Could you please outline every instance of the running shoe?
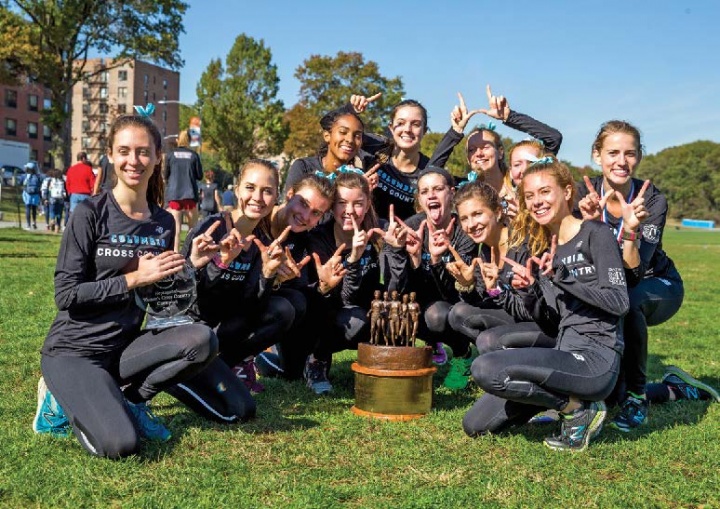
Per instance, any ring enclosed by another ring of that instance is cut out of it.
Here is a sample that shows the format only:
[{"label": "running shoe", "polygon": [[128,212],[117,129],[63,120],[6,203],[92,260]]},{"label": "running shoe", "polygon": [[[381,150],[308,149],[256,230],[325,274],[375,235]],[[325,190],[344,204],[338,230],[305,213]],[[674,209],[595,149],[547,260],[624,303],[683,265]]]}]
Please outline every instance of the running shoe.
[{"label": "running shoe", "polygon": [[433,351],[432,360],[433,364],[440,366],[446,364],[448,360],[448,356],[442,342],[436,343]]},{"label": "running shoe", "polygon": [[598,436],[602,428],[607,412],[606,407],[603,401],[585,403],[582,408],[570,414],[562,415],[560,434],[545,438],[544,442],[546,446],[554,450],[578,452],[585,450],[592,439]]},{"label": "running shoe", "polygon": [[280,376],[285,372],[281,366],[280,358],[278,354],[270,351],[264,351],[257,355],[254,360],[256,372],[262,377],[276,377]]},{"label": "running shoe", "polygon": [[37,408],[35,417],[33,423],[33,430],[39,434],[49,434],[56,437],[65,437],[69,435],[71,431],[71,427],[68,418],[55,398],[47,388],[43,377],[40,377],[38,384]]},{"label": "running shoe", "polygon": [[554,423],[559,421],[561,417],[559,411],[552,409],[547,410],[539,413],[532,417],[528,422],[530,424],[541,424]]},{"label": "running shoe", "polygon": [[616,429],[623,432],[629,432],[638,427],[648,422],[649,404],[647,398],[638,398],[631,395],[622,403],[620,411],[616,417],[612,421],[611,426]]},{"label": "running shoe", "polygon": [[477,348],[471,347],[469,357],[453,357],[450,362],[450,369],[444,380],[443,385],[447,388],[453,390],[462,390],[466,388],[469,382],[469,378],[471,374],[471,366],[474,360],[478,355]]},{"label": "running shoe", "polygon": [[149,440],[168,441],[171,437],[171,432],[163,425],[162,421],[151,412],[146,402],[138,403],[132,403],[126,400],[128,408],[129,408],[137,430],[140,436]]},{"label": "running shoe", "polygon": [[717,402],[720,402],[720,393],[711,386],[696,379],[680,368],[675,366],[668,366],[661,382],[671,387],[679,398],[691,400],[708,400],[713,399]]},{"label": "running shoe", "polygon": [[315,359],[314,356],[310,355],[306,362],[304,370],[304,378],[308,387],[317,395],[329,394],[332,390],[332,386],[327,377],[328,362]]},{"label": "running shoe", "polygon": [[265,388],[261,383],[257,382],[257,377],[254,359],[252,358],[242,362],[233,368],[233,372],[243,381],[245,385],[251,392],[258,393],[263,392]]}]

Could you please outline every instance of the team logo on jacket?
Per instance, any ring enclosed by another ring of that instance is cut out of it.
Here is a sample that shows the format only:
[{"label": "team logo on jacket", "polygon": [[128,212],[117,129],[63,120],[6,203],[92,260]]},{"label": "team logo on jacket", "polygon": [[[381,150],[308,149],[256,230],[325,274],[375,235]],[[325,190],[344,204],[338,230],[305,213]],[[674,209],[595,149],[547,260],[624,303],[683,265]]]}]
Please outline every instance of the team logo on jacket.
[{"label": "team logo on jacket", "polygon": [[158,234],[162,234],[164,232],[164,228],[162,226],[158,225],[155,229],[156,233]]},{"label": "team logo on jacket", "polygon": [[620,268],[608,268],[608,278],[609,282],[613,285],[620,286],[626,286],[624,275],[624,269]]},{"label": "team logo on jacket", "polygon": [[644,224],[643,227],[643,239],[650,243],[655,244],[659,242],[661,234],[660,228],[656,225],[652,224]]}]

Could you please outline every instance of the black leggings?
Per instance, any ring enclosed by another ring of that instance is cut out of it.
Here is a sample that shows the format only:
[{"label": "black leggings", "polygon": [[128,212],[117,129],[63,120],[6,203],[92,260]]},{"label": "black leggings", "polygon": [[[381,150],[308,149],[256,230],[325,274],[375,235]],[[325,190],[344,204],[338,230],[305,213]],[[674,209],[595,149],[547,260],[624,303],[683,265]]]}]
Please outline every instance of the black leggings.
[{"label": "black leggings", "polygon": [[41,368],[46,384],[69,418],[74,433],[84,448],[93,455],[116,459],[137,452],[139,445],[139,437],[120,387],[129,384],[125,391],[132,391],[145,400],[149,400],[159,392],[198,373],[216,357],[218,352],[218,340],[213,331],[205,325],[191,324],[158,331],[144,331],[120,352],[89,357],[52,356],[41,355]]},{"label": "black leggings", "polygon": [[482,332],[492,328],[504,325],[514,324],[516,320],[503,309],[489,309],[476,307],[464,302],[457,302],[452,308],[448,317],[448,321],[453,330],[458,332],[469,338],[471,342],[475,342],[478,335]]},{"label": "black leggings", "polygon": [[640,395],[644,394],[647,381],[648,327],[663,323],[671,318],[680,308],[684,297],[684,290],[682,280],[677,272],[673,271],[667,278],[651,278],[645,279],[633,288],[629,289],[630,308],[624,319],[623,333],[625,344],[621,371],[617,386],[614,392],[614,399],[619,402],[624,400],[627,391]]},{"label": "black leggings", "polygon": [[451,348],[454,356],[463,356],[467,354],[472,340],[465,335],[453,329],[449,321],[452,309],[454,305],[446,301],[435,301],[430,304],[424,309],[423,318],[419,322],[417,336],[429,345],[434,345],[435,343],[442,342]]},{"label": "black leggings", "polygon": [[[486,394],[477,401],[464,417],[463,426],[466,432],[472,436],[498,430],[521,419],[531,416],[540,409],[561,409],[566,406],[571,395],[584,400],[597,401],[605,399],[611,391],[616,381],[620,364],[620,354],[604,346],[591,350],[571,352],[548,348],[524,348],[494,351],[478,357],[474,362],[471,369],[473,377]],[[521,405],[528,405],[532,407],[526,409]]]},{"label": "black leggings", "polygon": [[492,351],[513,348],[537,347],[540,348],[554,348],[556,344],[556,339],[543,333],[538,325],[534,322],[520,322],[507,325],[498,326],[482,332],[477,336],[476,345],[481,355]]},{"label": "black leggings", "polygon": [[233,423],[253,418],[256,413],[256,404],[249,391],[242,381],[233,373],[231,368],[250,356],[256,355],[279,340],[281,334],[289,329],[295,317],[294,309],[287,299],[274,295],[269,298],[267,306],[262,310],[257,309],[221,322],[215,329],[219,340],[220,356],[207,368],[191,379],[168,389],[167,392],[196,412],[207,419],[222,423]]}]

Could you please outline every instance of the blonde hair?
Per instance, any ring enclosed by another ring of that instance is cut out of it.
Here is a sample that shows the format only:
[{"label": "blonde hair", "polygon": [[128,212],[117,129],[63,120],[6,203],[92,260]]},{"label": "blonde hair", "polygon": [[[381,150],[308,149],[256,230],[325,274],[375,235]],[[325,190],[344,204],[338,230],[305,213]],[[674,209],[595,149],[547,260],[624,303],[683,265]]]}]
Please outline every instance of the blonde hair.
[{"label": "blonde hair", "polygon": [[560,188],[564,189],[570,186],[571,194],[567,202],[568,208],[572,210],[576,192],[574,181],[570,172],[566,165],[553,157],[550,163],[535,163],[526,170],[518,190],[519,211],[512,223],[510,242],[510,247],[518,247],[526,241],[530,253],[535,256],[541,254],[549,249],[551,244],[551,234],[548,228],[537,223],[532,217],[526,203],[523,190],[525,179],[530,175],[541,173],[546,173],[554,179]]}]

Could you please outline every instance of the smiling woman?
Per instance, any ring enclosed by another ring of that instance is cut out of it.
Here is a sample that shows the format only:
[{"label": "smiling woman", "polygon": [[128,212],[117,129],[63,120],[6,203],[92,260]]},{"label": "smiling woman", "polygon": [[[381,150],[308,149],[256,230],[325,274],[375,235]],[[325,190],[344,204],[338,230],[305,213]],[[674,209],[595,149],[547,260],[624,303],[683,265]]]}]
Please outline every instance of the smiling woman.
[{"label": "smiling woman", "polygon": [[[144,312],[134,301],[134,289],[150,286],[183,270],[185,262],[182,256],[172,251],[174,224],[172,217],[162,209],[163,187],[158,164],[161,136],[153,122],[146,117],[121,116],[113,123],[108,136],[108,154],[113,162],[117,183],[114,188],[79,203],[72,214],[61,243],[55,274],[55,298],[58,310],[42,348],[41,364],[43,375],[39,385],[38,408],[33,427],[39,434],[66,435],[73,431],[84,448],[93,455],[114,458],[137,453],[140,438],[168,441],[172,434],[149,410],[147,402],[162,390],[199,372],[217,355],[217,338],[211,329],[202,324],[191,324],[158,331],[141,331]],[[204,255],[201,246],[193,245],[195,259]],[[136,239],[147,239],[138,244]]]}]

